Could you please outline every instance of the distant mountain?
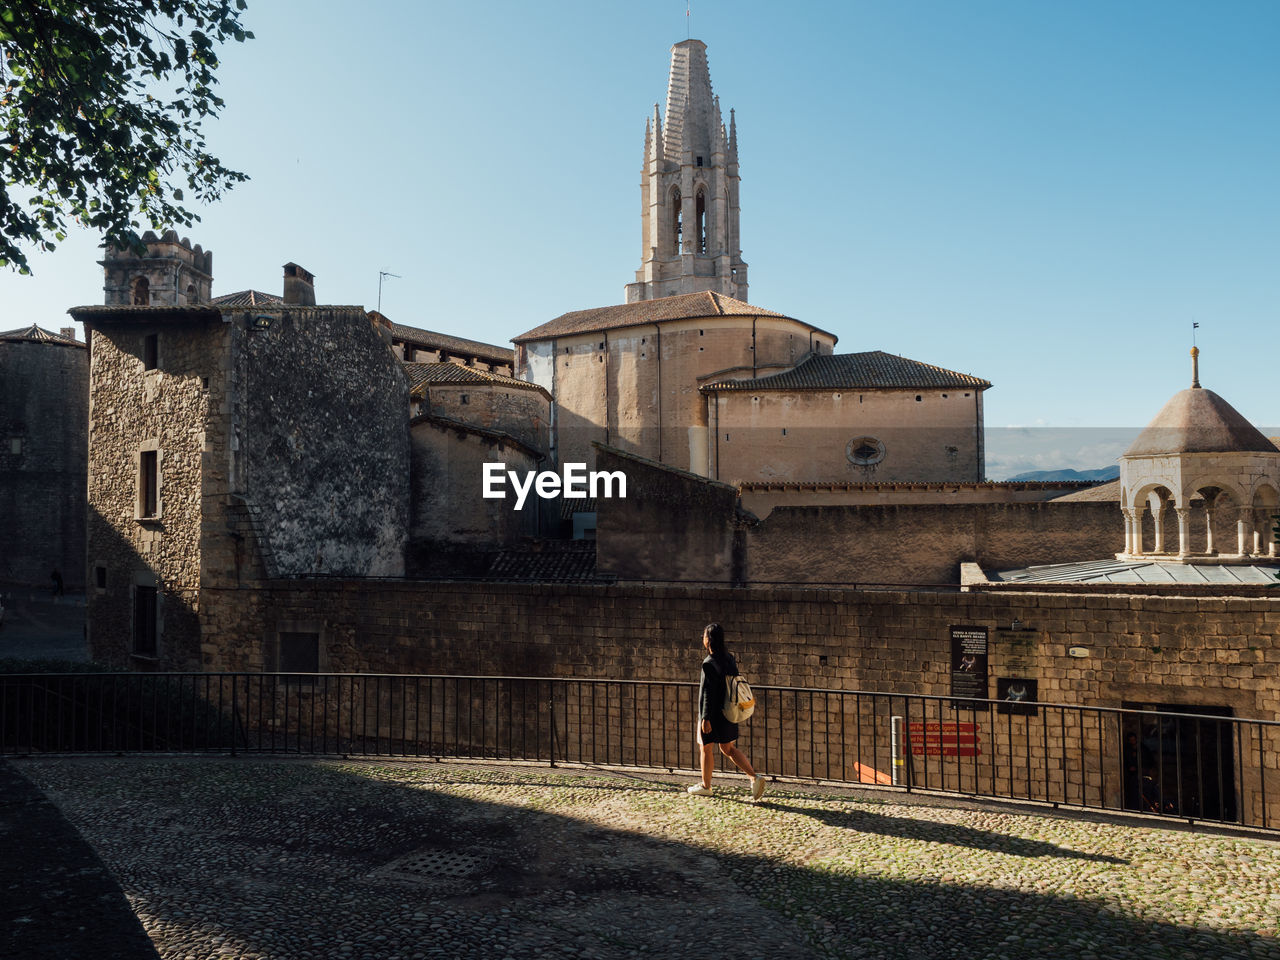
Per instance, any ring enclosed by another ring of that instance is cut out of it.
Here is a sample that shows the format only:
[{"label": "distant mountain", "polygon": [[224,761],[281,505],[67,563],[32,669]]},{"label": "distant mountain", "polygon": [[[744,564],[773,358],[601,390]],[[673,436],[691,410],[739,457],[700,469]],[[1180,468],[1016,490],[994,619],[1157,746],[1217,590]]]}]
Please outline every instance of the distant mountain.
[{"label": "distant mountain", "polygon": [[1108,481],[1117,479],[1119,475],[1119,465],[1114,465],[1094,470],[1080,471],[1072,469],[1065,469],[1046,471],[1033,471],[1024,473],[1011,477],[1010,481],[1034,481],[1043,482],[1066,481]]}]

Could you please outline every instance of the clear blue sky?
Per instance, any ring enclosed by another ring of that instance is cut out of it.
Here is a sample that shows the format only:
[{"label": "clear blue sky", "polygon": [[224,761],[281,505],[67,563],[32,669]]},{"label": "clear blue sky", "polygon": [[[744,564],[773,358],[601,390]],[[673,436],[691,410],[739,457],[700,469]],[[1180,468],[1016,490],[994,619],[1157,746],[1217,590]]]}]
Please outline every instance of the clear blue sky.
[{"label": "clear blue sky", "polygon": [[[988,378],[987,428],[1141,426],[1189,379],[1190,324],[1201,323],[1202,380],[1260,426],[1280,423],[1275,385],[1280,353],[1280,2],[949,0],[791,4],[694,0],[691,33],[707,43],[713,87],[740,122],[743,254],[751,268],[751,300],[836,332],[839,352],[882,349]],[[687,36],[684,2],[257,2],[245,16],[258,39],[223,51],[224,116],[209,129],[215,153],[252,176],[186,234],[215,252],[215,294],[251,287],[278,293],[283,262],[294,260],[316,273],[320,301],[376,305],[379,269],[403,275],[383,286],[383,311],[398,322],[499,343],[568,310],[620,302],[639,260],[639,179],[645,118],[664,96],[670,44]],[[102,299],[95,238],[80,232],[54,254],[32,258],[36,277],[0,276],[1,327],[64,325],[66,307]]]}]

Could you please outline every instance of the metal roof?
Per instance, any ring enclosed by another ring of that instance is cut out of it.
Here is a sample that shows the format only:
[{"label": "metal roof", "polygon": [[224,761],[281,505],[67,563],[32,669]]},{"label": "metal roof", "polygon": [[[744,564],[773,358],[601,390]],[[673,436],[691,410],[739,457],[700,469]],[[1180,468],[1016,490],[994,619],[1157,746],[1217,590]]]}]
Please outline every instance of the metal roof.
[{"label": "metal roof", "polygon": [[991,581],[1015,583],[1087,583],[1216,585],[1277,584],[1280,565],[1252,564],[1244,565],[1173,563],[1157,561],[1124,561],[1113,559],[1083,562],[1044,565],[987,573]]}]

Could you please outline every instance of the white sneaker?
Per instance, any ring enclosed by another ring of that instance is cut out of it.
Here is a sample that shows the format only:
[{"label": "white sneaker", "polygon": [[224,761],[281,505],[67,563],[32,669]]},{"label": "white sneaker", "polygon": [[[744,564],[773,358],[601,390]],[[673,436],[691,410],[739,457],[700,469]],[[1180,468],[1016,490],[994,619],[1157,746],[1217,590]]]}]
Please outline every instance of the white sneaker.
[{"label": "white sneaker", "polygon": [[759,801],[763,795],[765,790],[766,782],[764,776],[757,776],[753,779],[751,793],[753,801]]},{"label": "white sneaker", "polygon": [[687,791],[690,795],[701,796],[707,796],[712,795],[712,789],[701,785],[700,784],[687,787]]}]

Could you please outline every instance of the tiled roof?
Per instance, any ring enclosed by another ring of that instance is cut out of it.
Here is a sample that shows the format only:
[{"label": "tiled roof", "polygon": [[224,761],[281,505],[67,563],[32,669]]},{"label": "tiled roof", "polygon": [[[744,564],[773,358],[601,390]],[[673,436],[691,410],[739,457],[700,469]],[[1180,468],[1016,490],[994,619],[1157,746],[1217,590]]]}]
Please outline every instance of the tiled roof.
[{"label": "tiled roof", "polygon": [[554,582],[591,581],[596,579],[596,543],[589,540],[569,541],[542,541],[535,544],[532,549],[512,549],[498,552],[486,573],[486,579]]},{"label": "tiled roof", "polygon": [[1120,481],[1117,479],[1059,497],[1054,498],[1053,502],[1114,502],[1118,505],[1121,498],[1121,492]]},{"label": "tiled roof", "polygon": [[566,313],[513,339],[517,343],[666,321],[721,316],[762,316],[793,319],[784,314],[751,305],[742,301],[714,292],[700,292],[664,298],[590,309]]},{"label": "tiled roof", "polygon": [[209,303],[216,306],[262,306],[280,304],[284,303],[283,297],[250,289],[222,295],[210,299]]},{"label": "tiled roof", "polygon": [[402,364],[409,379],[411,397],[422,397],[425,387],[442,384],[490,384],[547,393],[540,385],[513,377],[479,370],[450,362],[438,362],[426,363],[413,362]]},{"label": "tiled roof", "polygon": [[1155,456],[1184,453],[1277,452],[1276,445],[1262,434],[1224,399],[1212,391],[1198,387],[1181,390],[1171,398],[1122,456],[1127,457]]},{"label": "tiled roof", "polygon": [[498,360],[508,364],[514,364],[514,351],[510,348],[466,339],[398,324],[390,323],[393,340],[406,342],[426,348],[442,349],[447,352]]},{"label": "tiled roof", "polygon": [[29,341],[61,344],[84,347],[84,343],[44,329],[34,324],[29,327],[0,333],[0,341]]},{"label": "tiled roof", "polygon": [[969,388],[979,390],[989,388],[992,383],[979,378],[879,351],[859,353],[811,356],[792,370],[756,379],[724,380],[701,386],[702,391],[839,389],[919,388]]}]

